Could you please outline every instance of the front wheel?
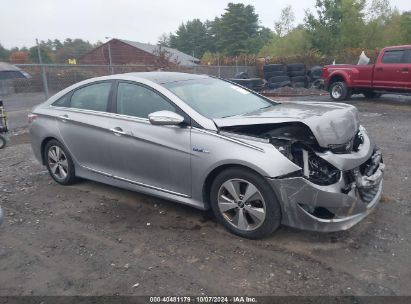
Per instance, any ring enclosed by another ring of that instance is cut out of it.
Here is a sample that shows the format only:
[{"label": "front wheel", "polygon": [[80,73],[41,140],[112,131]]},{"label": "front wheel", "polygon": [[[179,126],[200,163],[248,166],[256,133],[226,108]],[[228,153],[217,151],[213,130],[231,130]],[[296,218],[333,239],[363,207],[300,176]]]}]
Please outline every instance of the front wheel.
[{"label": "front wheel", "polygon": [[351,96],[351,93],[347,86],[345,82],[335,82],[331,84],[330,89],[330,95],[333,100],[340,101],[348,100]]},{"label": "front wheel", "polygon": [[252,239],[258,239],[269,235],[278,228],[281,222],[281,209],[273,190],[264,178],[250,170],[239,168],[233,168],[226,170],[219,174],[213,182],[211,189],[211,207],[216,217],[225,227],[229,231],[239,236]]}]

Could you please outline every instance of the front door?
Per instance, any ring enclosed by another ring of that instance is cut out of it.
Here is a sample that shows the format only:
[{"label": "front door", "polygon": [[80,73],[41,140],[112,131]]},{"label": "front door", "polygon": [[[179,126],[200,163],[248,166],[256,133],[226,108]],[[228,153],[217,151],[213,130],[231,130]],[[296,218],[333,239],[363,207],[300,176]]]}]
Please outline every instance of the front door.
[{"label": "front door", "polygon": [[119,82],[116,94],[116,105],[117,119],[110,127],[115,135],[111,140],[110,144],[111,158],[117,169],[114,174],[122,179],[151,188],[186,196],[191,196],[191,151],[190,147],[191,133],[191,128],[186,126],[160,126],[152,125],[147,118],[149,114],[157,111],[168,110],[181,114],[179,109],[167,99],[149,87],[131,82]]},{"label": "front door", "polygon": [[398,49],[392,49],[386,50],[382,56],[381,61],[375,65],[373,81],[373,87],[377,88],[396,89],[401,89],[405,87],[403,76],[403,70],[410,66],[407,65],[404,60],[406,52],[404,48]]}]

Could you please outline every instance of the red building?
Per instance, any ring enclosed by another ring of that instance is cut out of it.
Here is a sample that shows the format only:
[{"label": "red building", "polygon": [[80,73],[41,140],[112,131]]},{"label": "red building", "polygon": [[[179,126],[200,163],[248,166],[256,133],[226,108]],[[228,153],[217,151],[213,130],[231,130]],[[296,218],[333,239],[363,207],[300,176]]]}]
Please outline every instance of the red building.
[{"label": "red building", "polygon": [[138,64],[149,65],[154,64],[158,58],[160,51],[166,51],[166,52],[170,62],[184,66],[192,66],[197,64],[200,60],[192,56],[186,54],[175,49],[166,47],[161,47],[154,45],[142,43],[119,39],[112,39],[91,51],[85,54],[79,58],[79,64],[102,64],[106,65],[110,64],[110,56],[112,65]]}]

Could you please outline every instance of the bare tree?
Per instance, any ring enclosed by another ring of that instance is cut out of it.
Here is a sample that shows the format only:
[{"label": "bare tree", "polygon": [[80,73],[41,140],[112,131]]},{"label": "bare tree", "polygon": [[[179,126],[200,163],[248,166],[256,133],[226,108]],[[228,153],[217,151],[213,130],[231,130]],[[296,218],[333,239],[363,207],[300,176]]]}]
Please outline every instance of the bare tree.
[{"label": "bare tree", "polygon": [[294,13],[291,5],[289,5],[282,9],[281,13],[280,18],[278,21],[274,22],[274,29],[277,35],[281,37],[286,36],[289,32],[293,30],[294,26],[295,19],[295,15]]}]

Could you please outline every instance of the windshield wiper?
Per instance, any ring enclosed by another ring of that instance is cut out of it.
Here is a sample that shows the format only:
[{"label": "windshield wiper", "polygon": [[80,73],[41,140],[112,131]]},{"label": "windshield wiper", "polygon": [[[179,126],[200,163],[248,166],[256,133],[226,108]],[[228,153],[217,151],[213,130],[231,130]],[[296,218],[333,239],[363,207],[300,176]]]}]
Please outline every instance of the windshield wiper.
[{"label": "windshield wiper", "polygon": [[270,105],[257,109],[260,110],[268,108],[275,106],[273,105]]}]

